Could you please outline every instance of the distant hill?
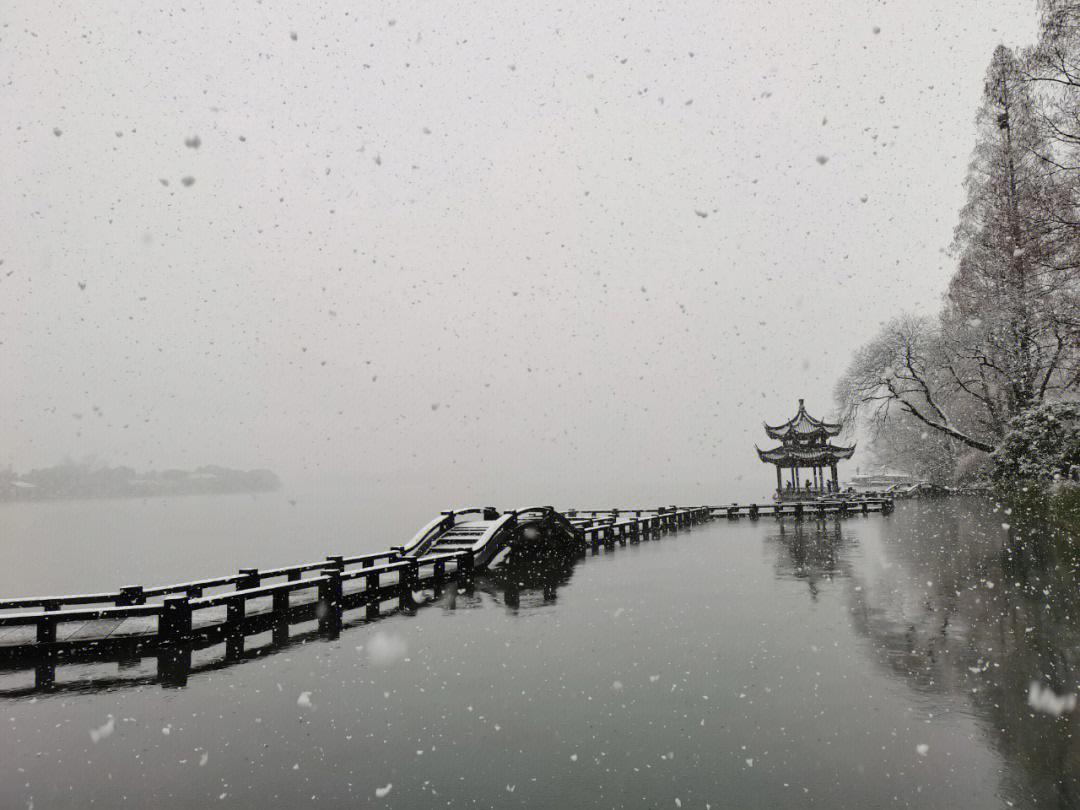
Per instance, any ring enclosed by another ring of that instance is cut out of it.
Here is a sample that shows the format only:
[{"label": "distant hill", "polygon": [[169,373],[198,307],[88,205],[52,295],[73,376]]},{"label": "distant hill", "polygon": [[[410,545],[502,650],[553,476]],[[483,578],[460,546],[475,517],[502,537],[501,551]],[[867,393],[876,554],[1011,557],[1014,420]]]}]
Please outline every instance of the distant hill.
[{"label": "distant hill", "polygon": [[242,471],[216,466],[203,466],[191,471],[173,469],[140,473],[129,467],[110,467],[106,464],[93,462],[65,462],[60,465],[19,474],[9,471],[0,471],[0,501],[57,500],[83,498],[105,498],[203,494],[220,494],[273,491],[281,487],[278,477],[269,470]]}]

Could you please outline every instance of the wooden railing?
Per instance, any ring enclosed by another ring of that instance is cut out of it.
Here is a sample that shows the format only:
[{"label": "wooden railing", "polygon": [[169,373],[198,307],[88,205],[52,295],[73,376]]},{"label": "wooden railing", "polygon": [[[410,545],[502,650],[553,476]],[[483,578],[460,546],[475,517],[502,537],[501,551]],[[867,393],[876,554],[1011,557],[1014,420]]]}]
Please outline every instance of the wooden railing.
[{"label": "wooden railing", "polygon": [[[156,629],[140,634],[136,640],[149,646],[176,643],[241,625],[249,618],[285,617],[294,606],[289,599],[297,591],[314,589],[317,598],[299,607],[316,608],[321,625],[334,621],[342,610],[367,603],[369,613],[378,614],[379,603],[396,596],[401,606],[408,606],[414,589],[428,585],[442,585],[452,574],[456,577],[468,576],[473,566],[470,552],[441,553],[415,559],[399,560],[389,552],[348,557],[334,556],[320,562],[274,569],[243,569],[237,574],[164,587],[128,588],[112,593],[0,600],[0,611],[37,606],[41,610],[0,613],[0,628],[36,626],[35,645],[56,644],[58,625],[148,617],[156,619]],[[225,606],[225,616],[198,626],[193,620],[201,611]],[[247,610],[249,600],[270,598],[270,609],[249,617]],[[234,590],[205,595],[202,591],[234,584]],[[63,605],[100,604],[112,602],[110,606],[64,608]],[[342,587],[344,582],[355,582],[360,586],[345,593]],[[91,636],[84,641],[98,644],[104,639]],[[285,581],[265,584],[264,580],[285,578]],[[302,573],[319,571],[315,576],[302,577]],[[163,597],[162,601],[147,602],[150,597]]]},{"label": "wooden railing", "polygon": [[[381,552],[349,556],[334,555],[318,561],[268,569],[245,568],[234,574],[169,585],[124,587],[115,592],[0,599],[0,658],[78,648],[112,649],[117,648],[167,647],[222,638],[300,618],[315,617],[321,630],[339,628],[343,611],[366,606],[366,619],[378,617],[383,602],[396,599],[400,609],[410,606],[416,589],[440,586],[451,578],[469,581],[475,564],[473,550],[457,550],[409,558],[400,547]],[[777,502],[769,504],[558,511],[550,507],[534,507],[498,514],[490,508],[445,513],[418,535],[422,537],[441,521],[452,524],[455,515],[477,512],[487,521],[539,517],[562,523],[574,549],[600,548],[635,542],[718,518],[841,516],[892,511],[892,499],[863,499],[856,501]],[[7,630],[34,626],[34,635],[8,644],[1,639]],[[136,631],[113,634],[128,619],[152,619]],[[76,623],[83,624],[66,638],[58,638],[58,628]],[[97,633],[87,622],[114,622]],[[269,599],[269,605],[250,610],[251,601]],[[297,593],[311,591],[311,599],[300,600]]]}]

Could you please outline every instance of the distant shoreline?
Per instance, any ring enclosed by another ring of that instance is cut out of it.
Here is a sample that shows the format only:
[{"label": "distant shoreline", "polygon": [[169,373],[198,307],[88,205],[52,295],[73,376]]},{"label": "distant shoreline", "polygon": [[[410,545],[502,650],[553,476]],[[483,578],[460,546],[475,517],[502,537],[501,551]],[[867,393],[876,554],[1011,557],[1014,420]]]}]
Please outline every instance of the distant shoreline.
[{"label": "distant shoreline", "polygon": [[191,472],[174,469],[140,473],[128,467],[111,467],[84,463],[62,465],[21,474],[0,471],[0,502],[36,502],[197,495],[262,493],[276,491],[282,485],[277,475],[266,469],[244,471],[215,466],[202,466]]}]

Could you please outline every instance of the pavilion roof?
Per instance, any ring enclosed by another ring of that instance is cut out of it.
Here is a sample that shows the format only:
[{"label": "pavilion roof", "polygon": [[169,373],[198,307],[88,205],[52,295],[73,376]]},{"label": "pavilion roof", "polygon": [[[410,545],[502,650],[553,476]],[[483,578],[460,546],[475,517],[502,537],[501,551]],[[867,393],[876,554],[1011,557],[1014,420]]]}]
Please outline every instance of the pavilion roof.
[{"label": "pavilion roof", "polygon": [[851,458],[855,450],[855,444],[849,447],[835,446],[824,442],[824,444],[810,447],[803,447],[787,445],[765,450],[755,447],[760,459],[764,462],[785,466],[827,466],[839,460],[845,460]]},{"label": "pavilion roof", "polygon": [[764,425],[765,431],[770,438],[781,440],[789,438],[797,438],[804,439],[817,436],[821,437],[836,436],[841,432],[842,425],[835,423],[829,423],[810,416],[805,407],[804,400],[799,398],[799,406],[796,415],[787,422],[777,426]]}]

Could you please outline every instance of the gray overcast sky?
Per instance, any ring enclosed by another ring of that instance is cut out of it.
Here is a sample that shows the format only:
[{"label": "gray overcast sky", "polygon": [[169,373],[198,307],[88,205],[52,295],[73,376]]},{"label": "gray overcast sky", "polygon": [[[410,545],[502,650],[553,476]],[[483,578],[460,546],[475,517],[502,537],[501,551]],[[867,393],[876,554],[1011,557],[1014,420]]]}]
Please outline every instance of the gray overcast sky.
[{"label": "gray overcast sky", "polygon": [[212,464],[272,468],[288,480],[331,475],[442,482],[445,491],[533,500],[579,490],[610,498],[693,501],[761,497],[774,479],[752,452],[763,420],[786,420],[800,395],[819,416],[832,411],[831,388],[855,348],[901,308],[935,311],[954,263],[948,258],[986,65],[996,44],[1029,45],[1037,29],[1034,1],[862,2],[847,0],[531,3],[52,3],[9,0],[0,6],[0,222],[0,463],[21,470],[91,453],[140,468]]}]

